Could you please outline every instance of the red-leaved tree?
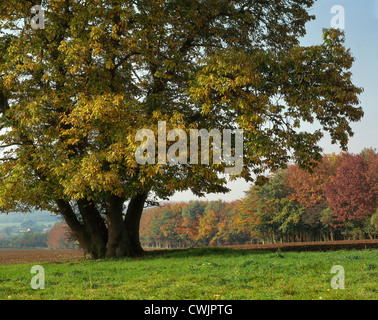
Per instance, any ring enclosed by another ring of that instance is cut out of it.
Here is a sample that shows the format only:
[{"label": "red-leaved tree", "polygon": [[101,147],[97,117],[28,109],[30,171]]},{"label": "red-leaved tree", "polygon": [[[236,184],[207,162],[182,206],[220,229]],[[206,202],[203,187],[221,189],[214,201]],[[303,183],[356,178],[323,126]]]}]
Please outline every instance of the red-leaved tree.
[{"label": "red-leaved tree", "polygon": [[312,173],[301,169],[296,165],[292,165],[288,167],[288,173],[286,178],[286,182],[288,186],[292,191],[288,197],[289,198],[303,205],[308,208],[324,204],[326,201],[325,186],[336,173],[337,167],[342,159],[342,155],[329,154],[331,155],[324,155]]},{"label": "red-leaved tree", "polygon": [[354,222],[358,222],[363,220],[377,209],[377,196],[375,192],[376,187],[372,180],[373,173],[366,158],[361,154],[355,155],[345,154],[342,163],[338,168],[336,174],[326,186],[326,191],[327,201],[330,207],[332,207],[335,221],[338,224],[349,221]]}]

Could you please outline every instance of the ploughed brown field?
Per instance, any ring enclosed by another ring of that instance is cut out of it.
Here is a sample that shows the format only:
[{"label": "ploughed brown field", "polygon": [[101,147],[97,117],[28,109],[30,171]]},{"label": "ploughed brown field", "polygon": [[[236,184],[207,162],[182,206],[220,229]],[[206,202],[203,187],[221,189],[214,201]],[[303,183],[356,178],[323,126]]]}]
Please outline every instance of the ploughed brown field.
[{"label": "ploughed brown field", "polygon": [[[266,244],[221,246],[224,248],[248,250],[258,250],[277,251],[278,249],[282,252],[295,251],[319,251],[342,250],[348,250],[355,249],[359,250],[368,249],[378,249],[378,239],[374,240],[349,240],[341,241],[319,242],[308,242],[288,243]],[[0,265],[18,264],[44,262],[54,262],[72,260],[84,259],[83,250],[70,250],[66,249],[58,250],[16,250],[0,249]]]},{"label": "ploughed brown field", "polygon": [[54,250],[22,250],[16,249],[12,250],[4,249],[0,249],[0,265],[21,264],[39,262],[54,262],[71,260],[84,259],[84,255],[82,250],[72,250],[68,249]]}]

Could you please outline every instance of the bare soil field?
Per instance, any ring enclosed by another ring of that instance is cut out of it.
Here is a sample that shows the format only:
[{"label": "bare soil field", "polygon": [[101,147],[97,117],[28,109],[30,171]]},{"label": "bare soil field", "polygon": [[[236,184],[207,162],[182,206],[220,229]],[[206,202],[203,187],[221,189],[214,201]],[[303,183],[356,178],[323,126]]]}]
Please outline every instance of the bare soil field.
[{"label": "bare soil field", "polygon": [[68,249],[56,250],[20,250],[16,249],[12,250],[4,249],[0,249],[0,265],[21,264],[39,262],[52,262],[72,260],[83,259],[84,257],[82,250],[72,250]]},{"label": "bare soil field", "polygon": [[[319,251],[342,250],[348,250],[355,249],[359,250],[368,249],[378,249],[378,239],[374,240],[349,240],[343,241],[321,242],[282,243],[272,244],[237,245],[227,246],[221,246],[224,248],[247,250],[254,250],[277,251],[278,249],[282,252],[295,251]],[[0,249],[0,265],[18,264],[44,262],[53,262],[73,260],[84,259],[83,250],[16,250]]]}]

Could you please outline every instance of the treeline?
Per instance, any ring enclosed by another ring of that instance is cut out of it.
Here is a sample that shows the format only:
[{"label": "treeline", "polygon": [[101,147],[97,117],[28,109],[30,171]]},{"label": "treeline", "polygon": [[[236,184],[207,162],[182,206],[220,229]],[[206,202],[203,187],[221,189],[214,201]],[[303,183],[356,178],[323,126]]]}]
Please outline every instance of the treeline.
[{"label": "treeline", "polygon": [[229,203],[220,200],[207,202],[194,201],[189,203],[171,203],[145,210],[141,222],[141,242],[144,247],[178,247],[224,245],[255,243],[295,242],[300,241],[322,241],[352,239],[378,239],[378,155],[373,149],[367,149],[358,154],[343,153],[336,155],[324,155],[312,173],[300,169],[297,165],[293,165],[272,175],[267,183],[261,186],[253,185],[242,200]]},{"label": "treeline", "polygon": [[193,201],[189,203],[167,203],[160,207],[155,207],[147,210],[143,213],[140,226],[141,242],[143,247],[161,247],[170,248],[180,247],[218,245],[229,243],[243,243],[251,239],[232,226],[232,219],[235,215],[236,203],[227,203],[220,200],[207,202]]},{"label": "treeline", "polygon": [[41,232],[26,232],[6,239],[0,239],[0,248],[5,248],[9,249],[16,248],[46,248],[48,247],[47,242],[47,233]]}]

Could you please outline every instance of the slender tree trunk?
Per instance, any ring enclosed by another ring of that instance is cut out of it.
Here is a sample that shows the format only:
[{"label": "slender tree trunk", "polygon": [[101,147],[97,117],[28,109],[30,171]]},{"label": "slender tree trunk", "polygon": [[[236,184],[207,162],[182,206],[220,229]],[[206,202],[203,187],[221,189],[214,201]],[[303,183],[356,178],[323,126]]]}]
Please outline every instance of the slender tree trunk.
[{"label": "slender tree trunk", "polygon": [[58,208],[60,213],[63,217],[74,236],[77,240],[85,252],[89,245],[84,236],[84,225],[81,224],[77,218],[71,206],[68,201],[61,199],[57,199],[56,202]]},{"label": "slender tree trunk", "polygon": [[127,234],[130,240],[132,249],[136,255],[142,255],[144,251],[140,243],[140,234],[139,236],[140,221],[142,214],[145,202],[147,198],[147,192],[136,196],[130,200],[126,214],[125,221],[124,219],[124,224],[126,228]]}]

